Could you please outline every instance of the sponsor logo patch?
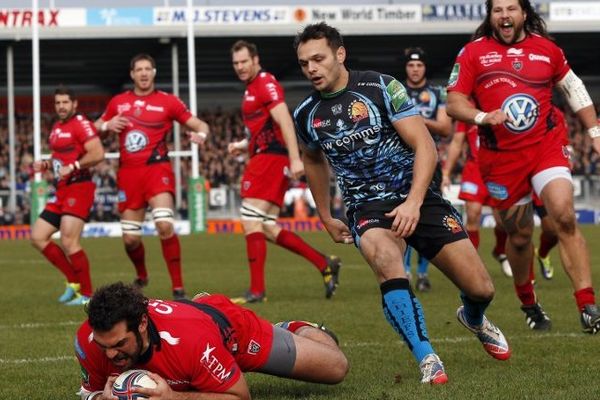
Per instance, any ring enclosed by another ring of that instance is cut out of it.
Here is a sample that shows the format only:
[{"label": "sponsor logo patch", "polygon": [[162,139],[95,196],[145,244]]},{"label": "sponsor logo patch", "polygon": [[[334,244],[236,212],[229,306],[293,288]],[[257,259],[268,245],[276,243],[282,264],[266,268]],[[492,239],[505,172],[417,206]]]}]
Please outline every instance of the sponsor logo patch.
[{"label": "sponsor logo patch", "polygon": [[409,97],[404,86],[398,81],[394,79],[387,85],[386,90],[391,99],[392,106],[395,112],[400,110],[404,104],[408,101]]},{"label": "sponsor logo patch", "polygon": [[[86,358],[86,354],[79,343],[78,339],[76,336],[74,344],[75,350],[80,359],[85,360]],[[82,368],[83,370],[83,367]]]},{"label": "sponsor logo patch", "polygon": [[539,105],[535,98],[526,94],[516,94],[506,99],[502,105],[501,108],[509,118],[504,124],[506,128],[514,133],[520,134],[532,128],[536,123],[539,116]]},{"label": "sponsor logo patch", "polygon": [[452,87],[455,86],[458,81],[458,79],[460,72],[460,63],[455,63],[452,69],[448,82],[448,87]]},{"label": "sponsor logo patch", "polygon": [[333,106],[332,105],[331,110],[334,115],[338,115],[342,113],[342,106],[341,104],[337,104]]},{"label": "sponsor logo patch", "polygon": [[502,55],[494,51],[495,52],[490,52],[484,55],[479,57],[479,62],[485,67],[487,67],[497,63],[501,62],[503,57]]},{"label": "sponsor logo patch", "polygon": [[312,127],[315,129],[321,128],[325,128],[331,126],[331,121],[330,119],[322,120],[318,118],[316,118],[313,120]]},{"label": "sponsor logo patch", "polygon": [[475,195],[478,193],[478,185],[474,184],[476,183],[468,182],[463,182],[461,185],[461,190],[463,193]]},{"label": "sponsor logo patch", "polygon": [[119,113],[123,113],[129,111],[131,108],[131,104],[129,103],[123,103],[125,104],[121,104],[117,105],[117,112]]},{"label": "sponsor logo patch", "polygon": [[550,58],[548,56],[533,54],[529,54],[528,58],[529,58],[530,61],[541,61],[550,64],[551,62]]},{"label": "sponsor logo patch", "polygon": [[523,56],[523,49],[511,48],[510,47],[507,51],[507,56],[510,57],[514,57]]},{"label": "sponsor logo patch", "polygon": [[227,371],[216,356],[211,353],[215,350],[216,346],[212,346],[207,342],[205,351],[202,354],[200,361],[203,366],[209,371],[212,377],[220,383],[229,380],[232,374],[233,369]]},{"label": "sponsor logo patch", "polygon": [[370,225],[375,225],[379,223],[380,221],[380,219],[376,218],[370,218],[366,219],[363,219],[359,220],[356,226],[358,230],[360,230]]},{"label": "sponsor logo patch", "polygon": [[132,153],[138,152],[144,149],[149,143],[148,137],[142,132],[138,130],[134,130],[127,133],[124,144],[127,152]]},{"label": "sponsor logo patch", "polygon": [[487,182],[486,186],[491,197],[495,199],[501,200],[505,200],[509,197],[507,188],[503,185],[498,184],[493,182]]},{"label": "sponsor logo patch", "polygon": [[86,384],[89,385],[89,374],[86,369],[82,366],[80,366],[80,373],[82,381]]}]

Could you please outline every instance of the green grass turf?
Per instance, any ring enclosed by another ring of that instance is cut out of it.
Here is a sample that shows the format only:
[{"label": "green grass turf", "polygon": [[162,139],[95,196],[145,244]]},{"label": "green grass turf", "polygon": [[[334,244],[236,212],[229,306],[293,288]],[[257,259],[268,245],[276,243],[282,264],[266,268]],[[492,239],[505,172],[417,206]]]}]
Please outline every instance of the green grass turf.
[{"label": "green grass turf", "polygon": [[[502,328],[513,348],[513,357],[508,362],[499,362],[489,357],[474,336],[456,322],[455,312],[460,303],[457,290],[435,268],[431,268],[432,292],[418,295],[424,307],[429,333],[434,346],[445,364],[451,383],[442,387],[422,386],[418,368],[411,354],[384,319],[380,304],[380,292],[370,270],[353,246],[336,245],[323,233],[302,235],[323,252],[339,254],[343,260],[340,288],[332,300],[325,300],[320,274],[301,258],[270,244],[267,260],[268,302],[251,307],[269,320],[304,319],[326,323],[339,335],[342,348],[351,362],[351,370],[346,380],[338,386],[317,385],[252,374],[247,376],[253,397],[257,399],[522,399],[566,399],[599,398],[600,389],[595,368],[600,351],[600,337],[591,337],[581,332],[571,287],[559,264],[557,249],[550,253],[557,268],[554,280],[546,282],[538,275],[537,293],[554,326],[550,333],[535,333],[527,328],[510,280],[502,275],[498,263],[491,258],[492,230],[483,229],[481,251],[496,285],[497,295],[488,312],[489,318]],[[0,241],[0,378],[0,399],[74,399],[79,386],[79,369],[73,354],[73,334],[85,316],[82,308],[68,308],[56,302],[64,287],[61,276],[25,241]],[[247,287],[248,279],[243,236],[234,235],[198,235],[182,237],[184,277],[189,295],[196,291],[220,292],[232,296],[240,295]],[[121,239],[104,239],[83,240],[92,265],[93,283],[97,286],[118,280],[130,282],[134,274],[122,248]],[[150,279],[146,294],[151,297],[170,298],[170,285],[157,238],[145,238]],[[583,230],[588,241],[597,287],[600,266],[599,227],[584,225]]]}]

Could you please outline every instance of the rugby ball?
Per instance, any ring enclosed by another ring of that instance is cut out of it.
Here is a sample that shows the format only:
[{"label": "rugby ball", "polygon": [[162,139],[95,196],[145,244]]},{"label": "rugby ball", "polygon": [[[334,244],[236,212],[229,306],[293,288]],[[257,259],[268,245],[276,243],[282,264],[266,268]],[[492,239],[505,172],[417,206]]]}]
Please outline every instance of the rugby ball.
[{"label": "rugby ball", "polygon": [[134,388],[156,388],[157,383],[148,376],[148,371],[139,369],[129,370],[124,372],[119,375],[113,384],[112,389],[112,394],[120,400],[126,400],[147,399],[148,397],[142,394],[134,392]]}]

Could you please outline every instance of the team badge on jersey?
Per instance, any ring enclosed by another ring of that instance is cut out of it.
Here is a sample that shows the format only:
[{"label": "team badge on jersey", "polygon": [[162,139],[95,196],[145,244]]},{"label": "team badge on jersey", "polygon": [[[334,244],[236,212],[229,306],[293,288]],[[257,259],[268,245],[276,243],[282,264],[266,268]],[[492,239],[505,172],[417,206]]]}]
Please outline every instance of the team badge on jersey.
[{"label": "team badge on jersey", "polygon": [[525,132],[535,125],[539,116],[539,105],[535,98],[529,95],[523,94],[517,94],[507,98],[501,106],[502,111],[510,118],[503,124],[507,129],[518,134]]},{"label": "team badge on jersey", "polygon": [[443,225],[450,231],[454,234],[461,232],[463,229],[461,224],[454,216],[446,215],[443,219]]},{"label": "team badge on jersey", "polygon": [[522,69],[523,65],[523,63],[519,60],[515,60],[512,62],[512,66],[516,71],[520,71]]},{"label": "team badge on jersey", "polygon": [[357,100],[353,100],[348,109],[348,114],[351,119],[354,123],[361,121],[369,116],[369,112],[367,107],[364,102]]},{"label": "team badge on jersey", "polygon": [[148,137],[142,132],[137,130],[129,131],[126,136],[124,145],[126,150],[130,153],[134,153],[143,150],[149,143]]},{"label": "team badge on jersey", "polygon": [[253,340],[252,339],[248,345],[248,348],[247,353],[253,355],[254,355],[258,354],[261,348],[260,344]]}]

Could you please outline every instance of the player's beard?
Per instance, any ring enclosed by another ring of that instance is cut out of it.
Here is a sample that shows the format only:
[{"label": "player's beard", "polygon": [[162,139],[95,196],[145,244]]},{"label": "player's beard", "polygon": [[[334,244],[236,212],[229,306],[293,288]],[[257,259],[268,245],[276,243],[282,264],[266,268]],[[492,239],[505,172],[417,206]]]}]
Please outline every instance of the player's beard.
[{"label": "player's beard", "polygon": [[143,346],[143,342],[141,334],[137,331],[135,332],[136,342],[136,348],[134,352],[130,354],[124,352],[123,355],[119,355],[117,360],[121,360],[125,359],[129,361],[122,367],[119,367],[124,371],[130,369],[137,364],[140,358],[142,352]]},{"label": "player's beard", "polygon": [[518,24],[513,21],[512,31],[513,30],[511,39],[507,41],[502,33],[502,28],[497,26],[498,25],[494,26],[494,34],[497,40],[506,45],[512,45],[519,41],[521,36],[524,31],[524,22],[518,23]]},{"label": "player's beard", "polygon": [[61,117],[59,114],[59,118],[61,122],[64,122],[68,120],[73,116],[75,112],[74,110],[69,110],[71,111],[66,112],[66,114],[64,114],[64,117]]}]

